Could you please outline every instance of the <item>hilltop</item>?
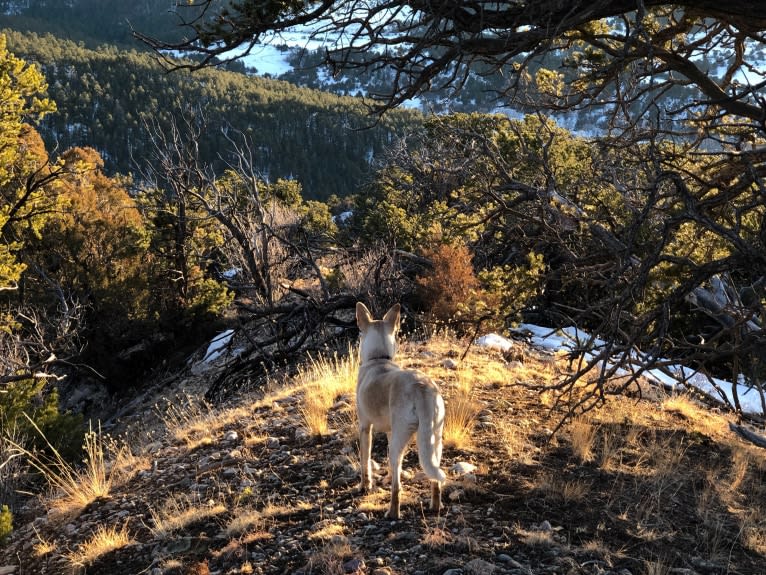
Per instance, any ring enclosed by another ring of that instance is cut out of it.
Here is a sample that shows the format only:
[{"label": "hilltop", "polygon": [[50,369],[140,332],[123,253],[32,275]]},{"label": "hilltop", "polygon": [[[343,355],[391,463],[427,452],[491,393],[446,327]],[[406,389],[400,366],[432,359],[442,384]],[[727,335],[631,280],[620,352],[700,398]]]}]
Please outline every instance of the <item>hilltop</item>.
[{"label": "hilltop", "polygon": [[401,347],[400,364],[424,370],[441,383],[450,419],[442,467],[450,473],[445,492],[446,511],[438,518],[427,512],[428,486],[419,475],[414,452],[405,459],[403,520],[391,521],[382,518],[388,500],[385,439],[379,436],[374,445],[379,490],[368,496],[359,495],[353,389],[356,367],[353,354],[310,362],[292,378],[271,381],[266,389],[238,397],[215,409],[197,399],[217,367],[188,374],[153,407],[142,407],[121,422],[124,441],[103,442],[112,482],[108,494],[80,503],[54,495],[30,499],[1,555],[0,572],[19,575],[78,572],[92,574],[324,573],[417,574],[662,574],[763,573],[766,562],[766,462],[762,452],[729,432],[729,418],[684,397],[671,397],[647,386],[642,397],[611,398],[603,408],[575,418],[552,435],[564,412],[533,387],[559,379],[568,370],[568,358],[518,342],[510,355],[473,347],[461,360],[466,343],[441,336],[425,341],[408,341]]}]

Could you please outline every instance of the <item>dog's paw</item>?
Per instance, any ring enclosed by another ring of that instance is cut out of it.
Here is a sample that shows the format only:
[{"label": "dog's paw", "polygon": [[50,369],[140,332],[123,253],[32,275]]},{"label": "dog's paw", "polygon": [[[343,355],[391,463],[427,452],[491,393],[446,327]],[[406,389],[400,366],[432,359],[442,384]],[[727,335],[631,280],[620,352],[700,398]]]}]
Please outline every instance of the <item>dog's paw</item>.
[{"label": "dog's paw", "polygon": [[373,492],[373,486],[372,482],[363,482],[358,486],[357,491],[362,494],[368,494]]},{"label": "dog's paw", "polygon": [[436,503],[435,505],[432,501],[429,505],[429,508],[430,512],[437,514],[444,510],[444,505],[440,502]]}]

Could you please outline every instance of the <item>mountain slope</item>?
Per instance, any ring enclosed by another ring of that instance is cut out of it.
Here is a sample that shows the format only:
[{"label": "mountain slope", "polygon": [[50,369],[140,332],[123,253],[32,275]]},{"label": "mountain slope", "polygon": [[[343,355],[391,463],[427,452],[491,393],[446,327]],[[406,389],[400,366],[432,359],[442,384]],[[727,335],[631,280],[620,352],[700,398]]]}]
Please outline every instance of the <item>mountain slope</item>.
[{"label": "mountain slope", "polygon": [[173,0],[143,0],[135,2],[104,2],[99,0],[0,0],[0,28],[7,27],[18,30],[40,33],[51,33],[59,37],[85,43],[90,49],[105,44],[111,44],[136,48],[136,42],[132,36],[132,27],[148,34],[162,34],[170,38],[177,33],[174,28],[177,21]]},{"label": "mountain slope", "polygon": [[[419,475],[414,449],[405,460],[403,519],[391,522],[382,517],[388,500],[385,439],[374,441],[374,459],[384,465],[377,474],[379,490],[368,496],[359,495],[353,400],[353,361],[326,414],[329,429],[322,437],[306,432],[306,407],[318,388],[316,373],[308,366],[300,378],[217,410],[169,398],[170,409],[136,412],[131,438],[141,451],[114,470],[130,468],[115,484],[109,497],[63,512],[60,503],[47,501],[48,511],[32,501],[0,557],[0,566],[14,566],[13,574],[66,573],[81,563],[89,574],[132,573],[304,573],[439,574],[498,573],[536,575],[559,573],[630,575],[649,574],[761,573],[766,560],[766,530],[762,455],[729,432],[726,419],[681,398],[619,398],[564,427],[554,438],[549,435],[563,413],[528,386],[553,382],[566,367],[564,359],[517,344],[514,362],[482,350],[473,350],[461,363],[453,360],[462,350],[462,343],[438,338],[426,343],[411,342],[403,346],[402,364],[423,369],[441,382],[449,414],[467,412],[469,438],[448,442],[441,467],[450,471],[445,493],[446,511],[438,518],[423,510],[429,491]],[[104,531],[128,535],[112,549],[89,546]],[[193,392],[194,377],[184,383]]]},{"label": "mountain slope", "polygon": [[333,194],[343,196],[356,192],[370,165],[397,136],[420,124],[420,114],[406,110],[398,111],[375,124],[360,99],[340,97],[314,90],[298,88],[288,83],[219,70],[168,73],[147,53],[104,47],[95,51],[49,35],[23,34],[7,30],[9,48],[19,56],[39,64],[48,79],[50,95],[58,105],[58,112],[49,116],[40,128],[47,145],[61,150],[74,146],[92,146],[101,153],[110,172],[130,173],[150,157],[152,149],[146,124],[155,121],[162,132],[169,133],[172,120],[183,125],[181,117],[192,112],[204,117],[206,126],[199,144],[202,161],[221,171],[231,147],[225,136],[238,129],[252,139],[257,167],[271,182],[281,177],[299,179],[306,197],[324,199]]}]

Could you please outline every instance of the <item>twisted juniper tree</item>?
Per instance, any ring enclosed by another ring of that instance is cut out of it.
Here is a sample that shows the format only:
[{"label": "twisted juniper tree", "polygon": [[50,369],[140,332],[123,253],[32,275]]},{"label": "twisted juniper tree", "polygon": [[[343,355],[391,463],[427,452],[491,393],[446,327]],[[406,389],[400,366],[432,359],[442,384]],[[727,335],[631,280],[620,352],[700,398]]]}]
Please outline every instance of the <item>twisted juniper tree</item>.
[{"label": "twisted juniper tree", "polygon": [[[746,380],[763,396],[763,286],[766,273],[765,173],[766,167],[766,115],[764,54],[765,6],[742,1],[561,1],[469,2],[327,1],[197,0],[176,8],[185,39],[175,43],[144,37],[156,49],[186,50],[202,57],[189,63],[169,62],[172,67],[202,67],[228,57],[234,47],[249,49],[301,24],[326,41],[326,63],[334,73],[361,68],[387,74],[390,90],[369,95],[374,113],[381,113],[429,90],[455,95],[474,77],[484,78],[500,104],[561,119],[576,111],[587,124],[589,139],[572,138],[544,118],[520,123],[504,118],[434,120],[417,156],[403,149],[391,158],[387,189],[409,187],[405,206],[413,216],[448,210],[465,217],[453,218],[475,251],[475,264],[497,278],[519,266],[530,253],[542,254],[546,270],[536,298],[505,307],[507,318],[532,310],[553,326],[575,322],[607,343],[580,342],[593,353],[582,355],[575,375],[555,385],[573,413],[597,404],[609,393],[637,386],[642,370],[682,358],[706,374]],[[614,385],[618,367],[634,363],[640,357],[640,368]]]}]

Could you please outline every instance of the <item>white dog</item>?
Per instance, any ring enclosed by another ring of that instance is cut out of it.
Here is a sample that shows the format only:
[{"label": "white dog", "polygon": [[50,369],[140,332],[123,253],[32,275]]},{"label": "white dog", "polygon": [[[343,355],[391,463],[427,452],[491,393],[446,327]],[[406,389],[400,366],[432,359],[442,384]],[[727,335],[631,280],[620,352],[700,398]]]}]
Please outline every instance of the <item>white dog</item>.
[{"label": "white dog", "polygon": [[440,466],[442,447],[442,433],[445,411],[444,402],[436,385],[424,374],[418,371],[402,369],[393,362],[396,351],[396,340],[400,319],[400,307],[397,303],[387,312],[382,320],[374,320],[365,305],[359,301],[356,306],[356,316],[360,333],[360,365],[356,391],[360,436],[362,488],[367,491],[372,490],[372,472],[371,449],[373,429],[387,433],[391,476],[391,499],[387,517],[395,519],[400,517],[400,481],[402,461],[411,438],[417,431],[417,439],[419,462],[432,484],[430,508],[437,511],[441,509],[441,485],[446,477]]}]

